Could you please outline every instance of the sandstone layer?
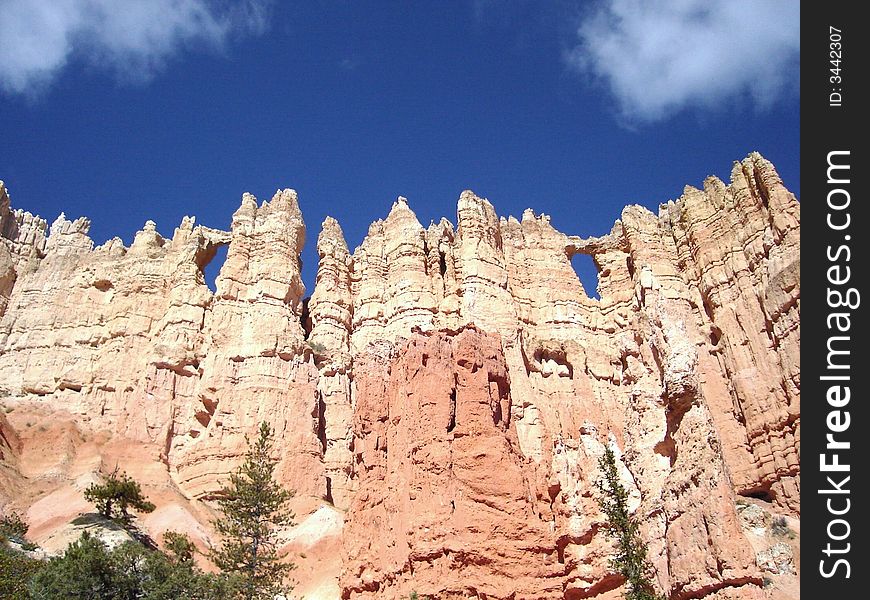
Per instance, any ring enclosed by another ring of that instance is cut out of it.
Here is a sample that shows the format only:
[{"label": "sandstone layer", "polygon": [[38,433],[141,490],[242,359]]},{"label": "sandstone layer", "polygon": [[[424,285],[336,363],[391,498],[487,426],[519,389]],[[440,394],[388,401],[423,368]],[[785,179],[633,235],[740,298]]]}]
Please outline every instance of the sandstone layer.
[{"label": "sandstone layer", "polygon": [[[456,226],[444,219],[425,228],[401,196],[352,253],[335,218],[326,219],[317,239],[319,264],[314,292],[307,299],[300,272],[305,229],[294,190],[280,190],[266,203],[245,194],[228,231],[209,229],[187,217],[167,239],[148,221],[128,248],[117,238],[97,247],[88,236],[89,220],[60,217],[52,223],[12,207],[0,182],[0,402],[0,503],[27,510],[37,539],[84,509],[80,490],[99,473],[122,461],[142,477],[162,516],[144,523],[156,529],[181,521],[203,546],[209,539],[210,498],[241,458],[246,436],[264,419],[277,430],[281,482],[297,490],[300,535],[287,532],[287,548],[339,559],[302,563],[295,597],[402,598],[413,592],[440,598],[609,598],[618,596],[621,581],[609,568],[612,545],[602,532],[594,485],[604,444],[614,448],[661,587],[672,598],[764,598],[763,577],[795,578],[782,558],[787,550],[748,530],[738,508],[748,500],[796,522],[799,515],[800,368],[800,207],[768,161],[754,153],[734,166],[729,184],[712,177],[654,212],[629,205],[607,235],[585,239],[557,231],[545,215],[500,218],[489,202],[466,190],[459,197]],[[570,264],[577,253],[590,255],[599,270],[598,299],[587,293]],[[212,294],[202,272],[221,245],[229,248]],[[56,432],[58,443],[44,444],[39,427]]]}]

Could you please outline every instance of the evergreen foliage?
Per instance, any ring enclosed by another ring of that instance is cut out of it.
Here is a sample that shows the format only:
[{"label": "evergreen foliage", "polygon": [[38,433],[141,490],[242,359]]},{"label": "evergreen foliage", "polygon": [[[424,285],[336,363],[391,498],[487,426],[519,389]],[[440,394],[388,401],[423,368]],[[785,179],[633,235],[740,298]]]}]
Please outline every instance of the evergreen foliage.
[{"label": "evergreen foliage", "polygon": [[18,539],[24,539],[28,530],[28,525],[17,512],[12,512],[7,515],[0,517],[0,535],[7,539],[17,540]]},{"label": "evergreen foliage", "polygon": [[608,519],[604,529],[615,538],[617,543],[617,555],[611,560],[612,567],[626,579],[626,600],[664,600],[664,597],[656,593],[652,580],[652,568],[647,558],[647,546],[639,535],[639,523],[628,510],[628,492],[620,482],[614,453],[610,447],[606,445],[604,455],[599,458],[598,464],[604,479],[596,483],[600,493],[598,499],[599,506]]},{"label": "evergreen foliage", "polygon": [[7,515],[0,517],[0,546],[7,546],[14,551],[16,544],[22,551],[32,551],[38,549],[37,545],[27,540],[26,536],[29,526],[19,513],[13,511]]},{"label": "evergreen foliage", "polygon": [[185,535],[174,531],[166,531],[163,536],[164,546],[167,557],[173,564],[192,564],[193,558],[196,552],[196,548],[192,541]]},{"label": "evergreen foliage", "polygon": [[164,537],[166,552],[146,552],[145,573],[142,598],[146,600],[172,600],[183,598],[190,600],[222,600],[233,597],[234,587],[230,579],[222,575],[204,573],[196,567],[193,557],[196,551],[194,546],[187,536],[174,532],[165,532]]},{"label": "evergreen foliage", "polygon": [[63,556],[49,560],[31,578],[28,586],[29,594],[18,597],[42,600],[172,600],[182,598],[189,600],[224,600],[232,595],[232,587],[226,577],[204,573],[195,566],[193,560],[193,545],[184,535],[176,534],[174,546],[188,548],[182,559],[162,552],[149,550],[137,542],[126,542],[111,551],[96,537],[84,532],[79,540],[69,546]]},{"label": "evergreen foliage", "polygon": [[0,544],[0,598],[12,600],[28,600],[30,596],[27,590],[27,582],[43,567],[43,562],[11,548],[4,544]]},{"label": "evergreen foliage", "polygon": [[99,512],[108,519],[118,519],[126,523],[130,521],[129,509],[147,513],[153,511],[155,506],[145,498],[138,483],[123,472],[119,474],[117,467],[106,479],[102,484],[91,484],[84,492],[85,499],[93,503]]},{"label": "evergreen foliage", "polygon": [[287,573],[294,565],[279,562],[276,534],[279,527],[292,525],[294,516],[286,506],[292,493],[280,487],[273,478],[277,460],[271,456],[274,432],[264,421],[260,426],[258,439],[252,444],[248,441],[249,447],[243,463],[230,478],[230,483],[221,490],[217,501],[223,516],[212,523],[223,538],[223,544],[211,553],[212,561],[225,573],[238,579],[240,597],[246,600],[263,599],[272,600],[276,594],[288,591],[283,585]]},{"label": "evergreen foliage", "polygon": [[85,531],[79,540],[69,546],[62,557],[52,559],[32,578],[29,588],[32,597],[47,600],[66,598],[77,600],[105,600],[130,597],[127,590],[123,590],[121,578],[116,575],[104,544],[99,540]]}]

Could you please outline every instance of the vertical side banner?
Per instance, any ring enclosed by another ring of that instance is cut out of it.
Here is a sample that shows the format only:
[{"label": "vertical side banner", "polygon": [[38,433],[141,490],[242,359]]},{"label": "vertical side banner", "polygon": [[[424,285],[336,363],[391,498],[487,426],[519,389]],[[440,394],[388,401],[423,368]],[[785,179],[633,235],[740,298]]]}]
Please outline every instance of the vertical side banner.
[{"label": "vertical side banner", "polygon": [[803,597],[856,598],[866,594],[866,558],[870,544],[866,534],[867,491],[870,480],[870,450],[866,404],[866,312],[870,216],[864,208],[868,167],[865,138],[867,101],[866,86],[867,33],[864,21],[858,14],[859,3],[835,2],[803,3],[801,19],[801,95],[802,285],[803,289],[801,371],[807,385],[802,404],[801,585]]}]

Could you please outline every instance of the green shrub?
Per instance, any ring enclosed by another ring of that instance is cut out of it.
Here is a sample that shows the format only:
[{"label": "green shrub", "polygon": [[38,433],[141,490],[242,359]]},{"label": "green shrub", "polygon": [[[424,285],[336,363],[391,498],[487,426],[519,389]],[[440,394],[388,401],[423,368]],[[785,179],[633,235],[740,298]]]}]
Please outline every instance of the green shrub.
[{"label": "green shrub", "polygon": [[0,598],[15,600],[26,600],[31,598],[27,588],[28,582],[40,571],[44,563],[0,544]]},{"label": "green shrub", "polygon": [[7,515],[0,517],[0,533],[7,539],[14,539],[18,538],[22,539],[26,536],[29,526],[17,512],[12,512]]},{"label": "green shrub", "polygon": [[80,539],[69,546],[62,557],[52,559],[31,579],[29,587],[32,596],[39,598],[58,598],[106,600],[116,597],[121,597],[130,590],[121,590],[122,582],[113,568],[107,549],[101,541],[85,532]]},{"label": "green shrub", "polygon": [[774,536],[790,539],[794,539],[796,536],[795,532],[789,527],[787,519],[782,516],[773,519],[771,526],[771,531]]},{"label": "green shrub", "polygon": [[308,341],[307,344],[315,354],[322,354],[326,352],[327,348],[321,343],[316,342]]},{"label": "green shrub", "polygon": [[[41,569],[30,577],[28,588],[33,598],[88,600],[118,600],[122,599],[171,600],[182,598],[190,600],[225,600],[236,597],[228,578],[200,571],[191,560],[147,549],[139,543],[131,541],[110,550],[98,539],[85,532],[80,539],[69,546],[63,556],[49,560]],[[192,543],[182,534],[174,534],[172,546],[182,549],[192,547]]]},{"label": "green shrub", "polygon": [[166,531],[163,536],[165,552],[167,556],[173,563],[180,564],[192,563],[196,548],[192,541],[184,534],[173,531]]}]

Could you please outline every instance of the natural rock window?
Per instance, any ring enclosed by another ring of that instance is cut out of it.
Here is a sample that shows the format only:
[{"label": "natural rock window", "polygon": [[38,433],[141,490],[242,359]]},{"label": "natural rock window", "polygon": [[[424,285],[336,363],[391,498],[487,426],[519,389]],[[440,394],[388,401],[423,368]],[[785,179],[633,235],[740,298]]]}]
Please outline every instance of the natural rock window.
[{"label": "natural rock window", "polygon": [[571,263],[573,268],[584,288],[588,297],[595,299],[600,300],[600,295],[598,291],[600,271],[592,256],[588,254],[576,253],[571,258]]},{"label": "natural rock window", "polygon": [[214,248],[214,252],[208,260],[200,268],[205,276],[206,284],[212,292],[216,292],[216,279],[227,257],[228,245],[219,245]]}]

